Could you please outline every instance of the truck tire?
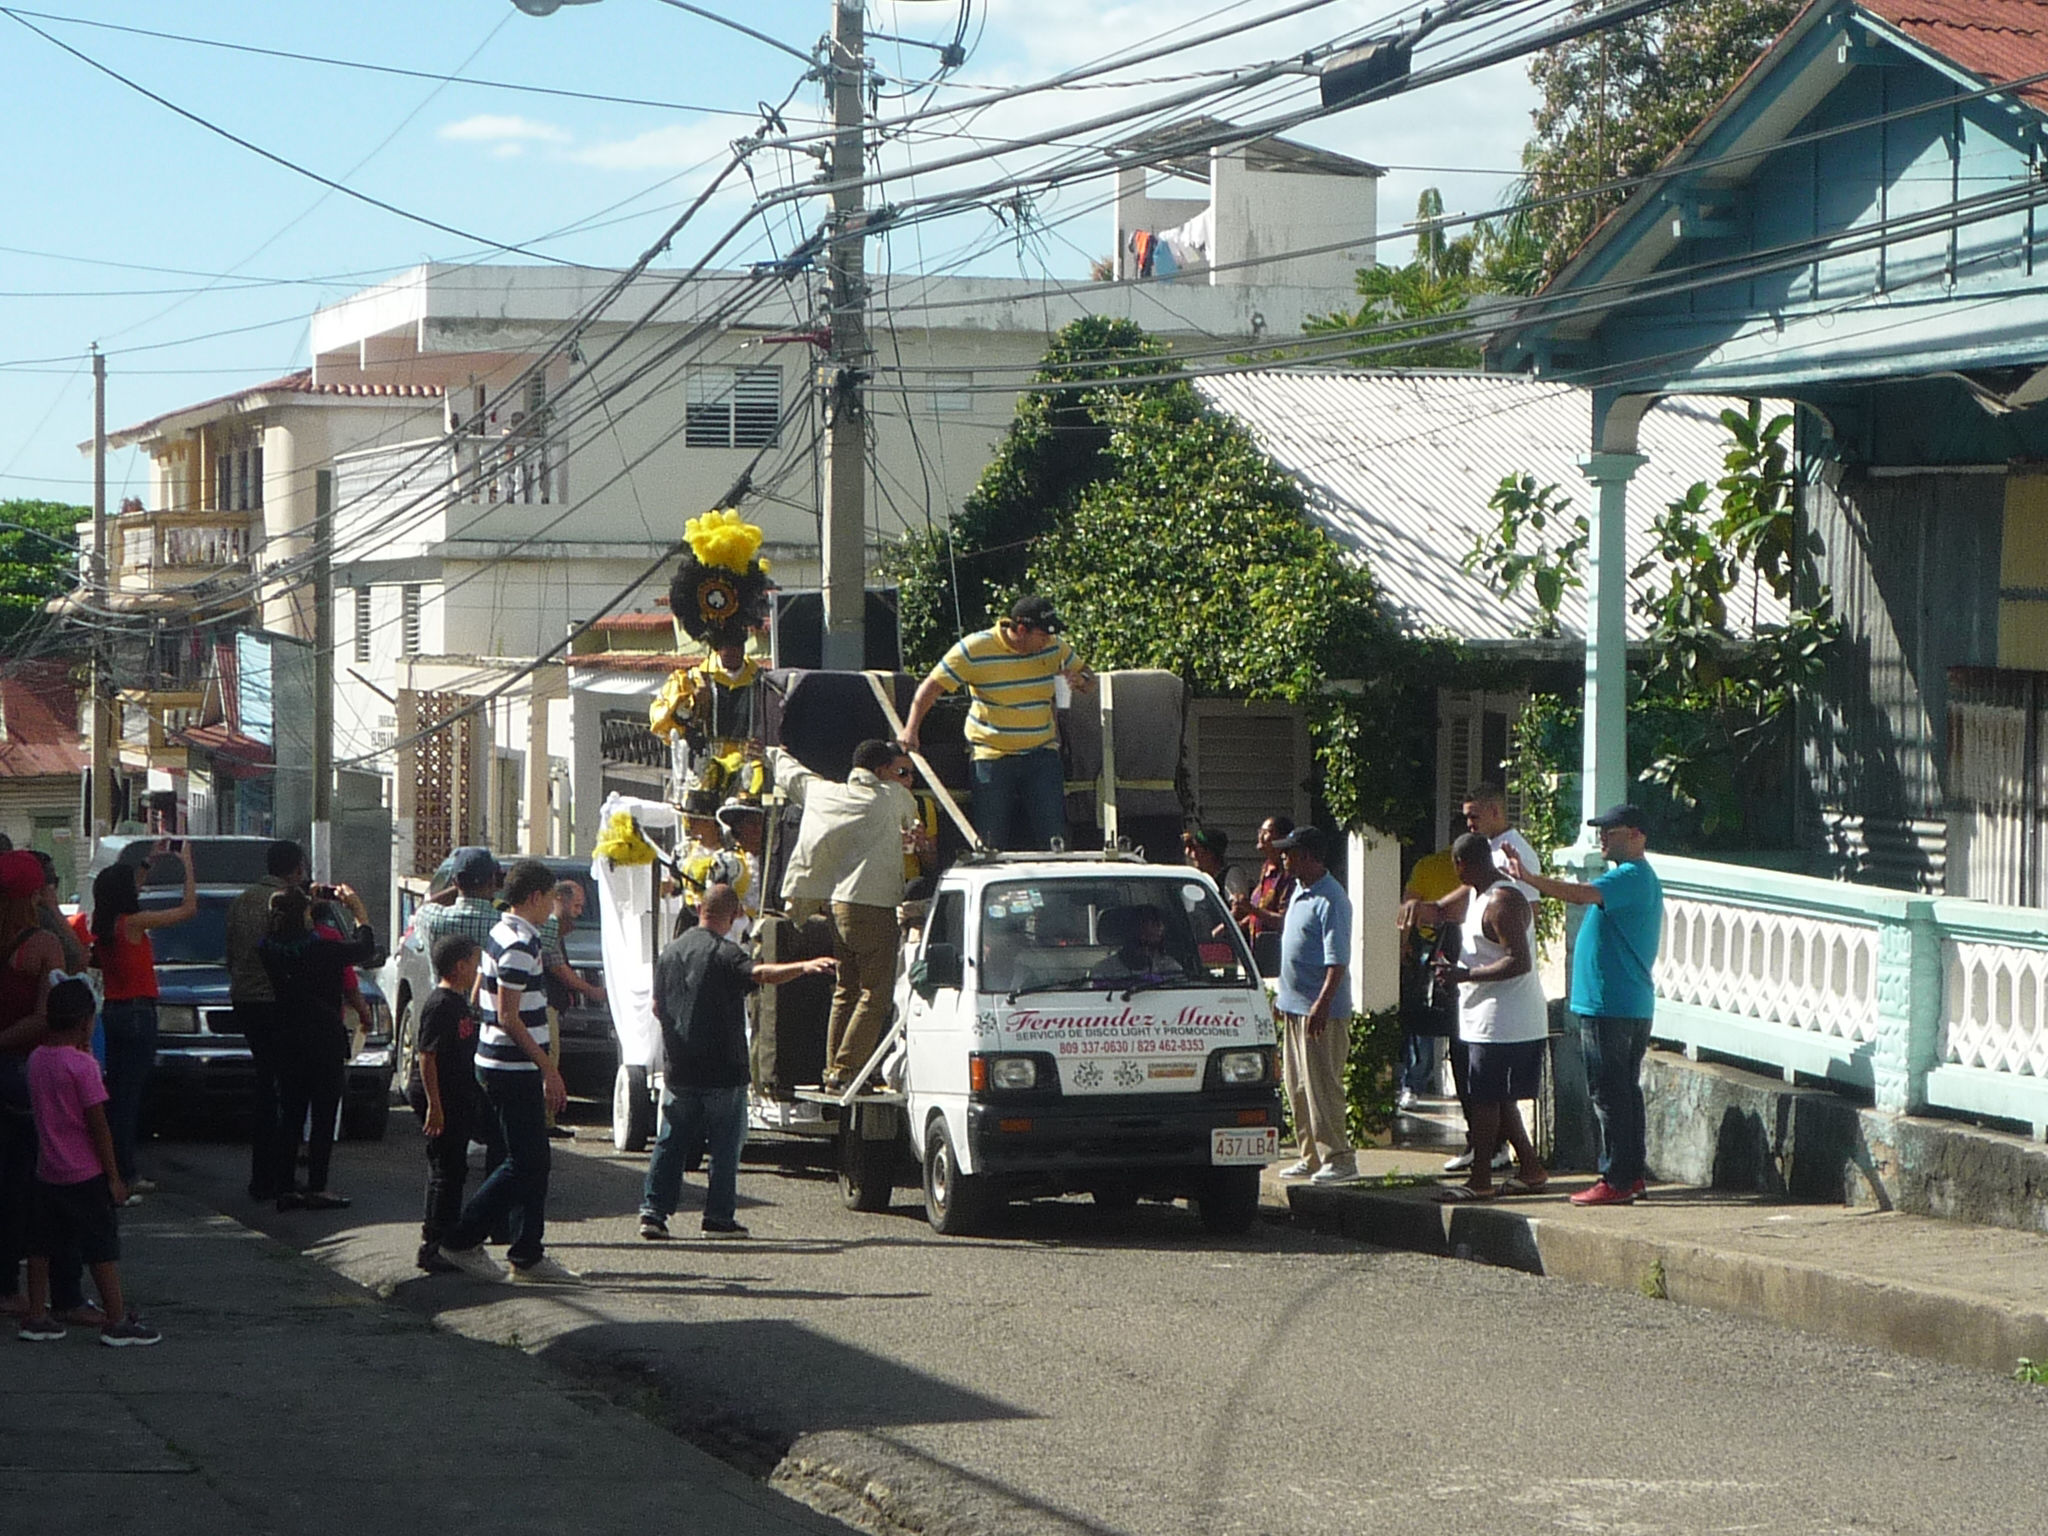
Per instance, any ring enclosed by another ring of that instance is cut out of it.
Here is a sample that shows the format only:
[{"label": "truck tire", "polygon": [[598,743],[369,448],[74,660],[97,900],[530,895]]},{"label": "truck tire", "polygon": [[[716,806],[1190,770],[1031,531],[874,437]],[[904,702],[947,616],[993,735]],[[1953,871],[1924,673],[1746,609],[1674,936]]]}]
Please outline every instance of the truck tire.
[{"label": "truck tire", "polygon": [[393,1044],[395,1059],[394,1086],[402,1097],[409,1094],[416,1068],[419,1025],[418,1012],[413,1006],[408,989],[401,989],[398,1015],[393,1034]]},{"label": "truck tire", "polygon": [[1205,1230],[1216,1235],[1233,1236],[1247,1233],[1257,1221],[1260,1193],[1260,1169],[1256,1167],[1228,1167],[1208,1170],[1195,1203],[1197,1216]]},{"label": "truck tire", "polygon": [[615,1071],[612,1098],[612,1140],[617,1151],[638,1153],[645,1150],[654,1133],[655,1108],[649,1093],[647,1067],[622,1064]]},{"label": "truck tire", "polygon": [[876,1214],[888,1210],[894,1195],[895,1139],[874,1139],[862,1134],[859,1120],[860,1106],[854,1105],[842,1114],[837,1137],[839,1184],[843,1206],[849,1210]]},{"label": "truck tire", "polygon": [[934,1231],[945,1236],[971,1235],[985,1228],[993,1206],[983,1177],[962,1173],[943,1121],[935,1119],[928,1132],[924,1159],[923,1188],[928,1222]]}]

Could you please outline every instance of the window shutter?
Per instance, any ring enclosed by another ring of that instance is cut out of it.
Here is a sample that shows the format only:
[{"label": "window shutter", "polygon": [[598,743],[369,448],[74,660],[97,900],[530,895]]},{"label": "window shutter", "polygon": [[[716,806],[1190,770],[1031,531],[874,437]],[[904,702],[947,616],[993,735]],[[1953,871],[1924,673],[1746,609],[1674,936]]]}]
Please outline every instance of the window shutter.
[{"label": "window shutter", "polygon": [[778,440],[782,408],[781,371],[775,367],[734,369],[733,406],[733,447],[773,446]]}]

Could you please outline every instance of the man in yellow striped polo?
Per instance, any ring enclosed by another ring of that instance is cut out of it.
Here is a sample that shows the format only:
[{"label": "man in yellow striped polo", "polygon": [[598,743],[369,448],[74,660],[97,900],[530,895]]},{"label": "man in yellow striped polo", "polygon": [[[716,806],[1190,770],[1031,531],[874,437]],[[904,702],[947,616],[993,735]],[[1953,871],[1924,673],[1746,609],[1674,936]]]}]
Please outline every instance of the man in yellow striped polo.
[{"label": "man in yellow striped polo", "polygon": [[921,725],[940,695],[966,687],[971,701],[965,735],[973,754],[972,820],[982,842],[1001,850],[1046,849],[1065,832],[1063,772],[1059,754],[1054,705],[1056,681],[1063,675],[1079,693],[1093,692],[1094,677],[1060,636],[1062,626],[1050,601],[1040,595],[1019,598],[1002,622],[959,640],[919,686],[906,719],[903,745],[917,752]]}]

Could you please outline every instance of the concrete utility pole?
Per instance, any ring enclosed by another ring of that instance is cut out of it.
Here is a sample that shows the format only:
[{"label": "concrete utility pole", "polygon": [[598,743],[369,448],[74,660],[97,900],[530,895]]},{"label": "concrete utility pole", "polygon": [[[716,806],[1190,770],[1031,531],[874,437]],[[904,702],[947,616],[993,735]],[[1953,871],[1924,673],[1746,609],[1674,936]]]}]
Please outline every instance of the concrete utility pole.
[{"label": "concrete utility pole", "polygon": [[330,468],[315,471],[315,496],[312,635],[314,674],[311,809],[312,872],[316,880],[332,879],[333,793],[334,602],[332,556],[334,537],[334,471]]},{"label": "concrete utility pole", "polygon": [[820,373],[828,435],[821,548],[823,599],[822,665],[831,670],[862,670],[865,665],[865,411],[862,388],[867,371],[865,314],[864,232],[865,101],[864,0],[834,0],[834,22],[826,78],[835,126],[830,168],[833,187],[828,261],[831,349]]},{"label": "concrete utility pole", "polygon": [[[89,824],[85,829],[86,859],[96,850],[97,839],[112,830],[112,785],[115,745],[112,671],[104,629],[96,628],[92,651]],[[106,492],[106,360],[95,343],[91,349],[94,386],[94,428],[92,542],[88,601],[104,609],[108,607],[108,538]]]}]

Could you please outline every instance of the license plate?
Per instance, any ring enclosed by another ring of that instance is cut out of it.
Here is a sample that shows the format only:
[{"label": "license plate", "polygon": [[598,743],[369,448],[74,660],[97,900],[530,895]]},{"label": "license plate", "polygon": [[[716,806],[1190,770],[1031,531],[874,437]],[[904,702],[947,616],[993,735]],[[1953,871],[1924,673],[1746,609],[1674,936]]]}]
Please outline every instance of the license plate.
[{"label": "license plate", "polygon": [[1211,1130],[1211,1164],[1218,1166],[1262,1165],[1278,1159],[1278,1128],[1268,1126],[1245,1128],[1217,1128]]}]

